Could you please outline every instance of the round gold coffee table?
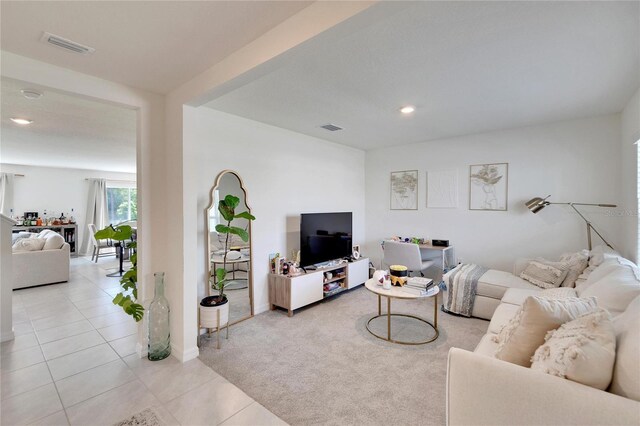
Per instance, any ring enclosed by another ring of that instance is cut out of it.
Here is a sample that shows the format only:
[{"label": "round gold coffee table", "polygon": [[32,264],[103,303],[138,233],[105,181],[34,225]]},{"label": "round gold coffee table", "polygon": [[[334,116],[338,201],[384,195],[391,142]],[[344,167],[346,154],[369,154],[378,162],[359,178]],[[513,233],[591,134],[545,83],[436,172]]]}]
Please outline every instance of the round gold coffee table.
[{"label": "round gold coffee table", "polygon": [[[437,285],[433,287],[424,295],[415,295],[404,291],[399,287],[392,286],[390,290],[385,290],[372,279],[368,279],[365,283],[366,288],[378,296],[378,315],[369,319],[366,325],[367,331],[378,338],[389,342],[407,345],[420,345],[432,342],[438,338],[439,334],[437,321],[438,311],[438,300],[439,288]],[[433,337],[425,341],[411,342],[391,339],[391,316],[412,318],[427,325],[433,329],[435,333]],[[409,300],[434,297],[434,322],[432,323],[422,318],[416,316],[405,314],[398,314],[391,313],[391,298],[402,299],[409,299]],[[369,325],[373,320],[383,316],[387,316],[387,337],[376,334],[370,329]],[[387,297],[387,312],[382,315],[381,308],[381,297]]]}]

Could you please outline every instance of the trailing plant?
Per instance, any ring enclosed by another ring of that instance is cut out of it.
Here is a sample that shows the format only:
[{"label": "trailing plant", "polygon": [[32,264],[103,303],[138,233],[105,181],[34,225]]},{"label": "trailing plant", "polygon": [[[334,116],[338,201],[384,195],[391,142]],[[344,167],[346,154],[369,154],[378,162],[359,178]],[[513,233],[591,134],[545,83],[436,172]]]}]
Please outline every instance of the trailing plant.
[{"label": "trailing plant", "polygon": [[114,297],[113,302],[116,305],[121,306],[123,310],[126,314],[131,315],[137,323],[143,318],[144,312],[144,308],[141,304],[137,303],[138,294],[137,285],[137,243],[132,240],[133,231],[130,225],[120,225],[116,226],[110,225],[105,228],[96,232],[95,236],[96,240],[109,239],[120,242],[120,244],[126,244],[125,248],[135,250],[130,256],[131,268],[120,278],[120,284],[123,290]]},{"label": "trailing plant", "polygon": [[255,217],[246,211],[236,214],[235,210],[239,204],[240,199],[232,195],[228,195],[218,203],[218,209],[222,217],[226,222],[226,224],[218,224],[215,228],[218,233],[225,235],[223,267],[215,269],[215,275],[216,279],[212,284],[212,288],[219,291],[218,301],[222,301],[225,297],[224,292],[224,287],[230,280],[227,279],[226,263],[229,246],[230,235],[238,235],[244,242],[248,242],[249,236],[247,230],[236,226],[231,226],[231,222],[235,219],[255,220]]}]

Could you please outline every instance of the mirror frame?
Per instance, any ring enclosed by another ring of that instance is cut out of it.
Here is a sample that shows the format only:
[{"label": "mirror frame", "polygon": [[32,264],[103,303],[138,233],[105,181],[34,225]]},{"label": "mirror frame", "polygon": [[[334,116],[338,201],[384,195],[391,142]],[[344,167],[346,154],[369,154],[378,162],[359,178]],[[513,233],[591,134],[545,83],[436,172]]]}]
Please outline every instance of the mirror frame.
[{"label": "mirror frame", "polygon": [[[210,284],[211,270],[211,257],[210,212],[212,208],[218,208],[214,205],[215,199],[214,194],[216,189],[220,186],[220,182],[223,177],[228,174],[232,174],[237,178],[244,196],[244,202],[249,212],[252,210],[248,201],[247,191],[243,181],[238,172],[226,168],[217,175],[214,185],[211,189],[209,194],[210,198],[209,204],[205,209],[206,249],[205,253],[206,261],[206,280],[205,284],[207,287],[206,296],[212,296],[212,289]],[[250,309],[250,315],[233,321],[229,321],[229,326],[253,317],[254,313],[253,282],[253,261],[252,234],[252,220],[249,221],[249,249],[250,255],[249,263],[248,282]]]}]

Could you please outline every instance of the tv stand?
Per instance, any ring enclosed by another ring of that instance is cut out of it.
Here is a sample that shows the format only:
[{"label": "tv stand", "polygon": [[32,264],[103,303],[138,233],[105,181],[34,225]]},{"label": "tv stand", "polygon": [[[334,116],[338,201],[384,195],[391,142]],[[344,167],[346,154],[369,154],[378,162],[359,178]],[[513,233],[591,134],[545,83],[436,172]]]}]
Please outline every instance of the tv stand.
[{"label": "tv stand", "polygon": [[[318,268],[314,271],[289,276],[276,274],[269,274],[268,280],[269,286],[269,300],[271,311],[277,306],[288,310],[288,317],[292,316],[294,310],[319,301],[355,287],[364,283],[369,277],[369,258],[362,258],[350,263],[341,262],[337,265]],[[329,291],[324,291],[324,284],[339,283],[337,287]],[[331,278],[326,278],[325,273],[331,272]]]}]

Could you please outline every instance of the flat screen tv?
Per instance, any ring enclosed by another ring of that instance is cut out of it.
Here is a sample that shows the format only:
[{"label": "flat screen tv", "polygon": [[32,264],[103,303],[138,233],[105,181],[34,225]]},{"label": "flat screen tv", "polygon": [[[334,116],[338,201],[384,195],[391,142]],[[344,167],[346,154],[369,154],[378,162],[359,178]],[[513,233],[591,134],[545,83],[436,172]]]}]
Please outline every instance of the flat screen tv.
[{"label": "flat screen tv", "polygon": [[300,253],[300,266],[304,267],[350,256],[352,252],[352,212],[337,212],[335,213],[315,213],[301,214],[300,241],[301,252]]}]

